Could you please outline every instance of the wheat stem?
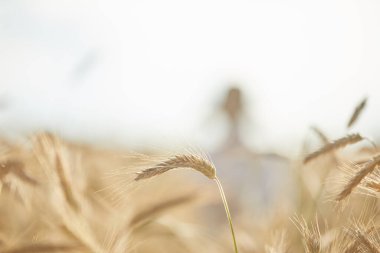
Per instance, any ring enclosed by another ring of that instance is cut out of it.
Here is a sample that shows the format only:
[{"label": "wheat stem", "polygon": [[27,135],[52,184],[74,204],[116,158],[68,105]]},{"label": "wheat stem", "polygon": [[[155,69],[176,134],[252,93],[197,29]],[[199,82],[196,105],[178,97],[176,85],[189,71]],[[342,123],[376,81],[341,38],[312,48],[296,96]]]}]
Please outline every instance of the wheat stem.
[{"label": "wheat stem", "polygon": [[235,253],[238,253],[238,251],[236,239],[233,226],[232,220],[228,205],[224,191],[220,181],[219,181],[218,177],[214,177],[216,178],[214,179],[219,189],[220,193],[223,203],[226,213],[228,219],[231,232],[233,240],[234,248]]}]

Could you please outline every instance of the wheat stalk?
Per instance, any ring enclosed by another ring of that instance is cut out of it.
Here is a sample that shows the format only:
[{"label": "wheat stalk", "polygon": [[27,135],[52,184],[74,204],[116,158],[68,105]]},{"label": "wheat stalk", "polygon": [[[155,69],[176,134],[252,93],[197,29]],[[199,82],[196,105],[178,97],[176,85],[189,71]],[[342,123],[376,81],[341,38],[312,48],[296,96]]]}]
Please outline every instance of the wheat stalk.
[{"label": "wheat stalk", "polygon": [[317,158],[334,150],[345,147],[346,146],[352,144],[354,144],[364,139],[361,135],[357,134],[352,134],[344,137],[331,142],[327,144],[318,150],[306,156],[304,160],[304,164],[305,164]]},{"label": "wheat stalk", "polygon": [[222,185],[216,175],[216,170],[214,165],[208,160],[202,157],[192,154],[188,155],[185,154],[181,155],[177,155],[152,167],[137,173],[135,180],[136,181],[153,177],[164,173],[170,170],[178,168],[190,168],[198,171],[210,179],[213,179],[216,183],[218,187],[229,223],[231,233],[233,241],[234,249],[235,253],[238,253],[238,249],[231,216],[228,205],[227,201]]},{"label": "wheat stalk", "polygon": [[131,219],[128,225],[130,227],[134,227],[142,223],[152,217],[167,210],[189,202],[195,199],[196,196],[193,194],[186,194],[188,195],[181,196],[161,202],[145,210],[140,211],[140,212]]},{"label": "wheat stalk", "polygon": [[214,178],[216,179],[214,179],[218,186],[223,203],[226,213],[228,219],[231,232],[233,240],[234,245],[234,249],[235,253],[238,253],[238,251],[235,234],[234,231],[232,220],[228,205],[224,192],[222,185],[217,177]]},{"label": "wheat stalk", "polygon": [[317,135],[324,144],[328,144],[329,143],[329,139],[328,138],[322,131],[322,130],[315,126],[311,126],[311,130]]}]

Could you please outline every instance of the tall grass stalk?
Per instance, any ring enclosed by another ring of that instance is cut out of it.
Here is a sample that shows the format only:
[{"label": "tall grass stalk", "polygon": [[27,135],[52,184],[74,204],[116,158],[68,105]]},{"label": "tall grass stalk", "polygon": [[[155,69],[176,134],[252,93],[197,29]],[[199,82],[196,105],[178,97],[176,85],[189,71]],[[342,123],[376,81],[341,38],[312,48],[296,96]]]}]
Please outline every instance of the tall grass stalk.
[{"label": "tall grass stalk", "polygon": [[238,251],[236,239],[233,226],[232,220],[228,205],[223,188],[221,183],[218,178],[219,177],[215,177],[215,179],[214,179],[218,187],[223,203],[225,209],[231,232],[234,246],[234,249],[235,253],[238,253]]}]

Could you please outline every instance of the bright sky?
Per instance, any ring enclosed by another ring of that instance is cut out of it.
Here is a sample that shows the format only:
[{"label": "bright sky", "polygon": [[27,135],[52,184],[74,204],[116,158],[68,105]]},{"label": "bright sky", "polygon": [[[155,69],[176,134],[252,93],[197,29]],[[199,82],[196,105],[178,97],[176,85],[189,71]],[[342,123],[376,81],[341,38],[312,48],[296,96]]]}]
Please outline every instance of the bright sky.
[{"label": "bright sky", "polygon": [[321,0],[317,1],[293,0],[206,0],[180,1],[176,0],[146,1],[80,0],[55,1],[1,0],[0,5],[0,97],[5,101],[0,116],[0,126],[4,133],[19,133],[43,128],[56,131],[70,137],[93,141],[108,141],[133,145],[150,144],[157,146],[186,142],[194,145],[209,146],[218,138],[218,129],[210,130],[203,126],[230,81],[239,83],[251,107],[251,117],[255,123],[247,135],[246,142],[261,150],[275,150],[286,153],[297,152],[310,124],[317,124],[332,137],[339,137],[345,133],[344,127],[355,104],[365,96],[369,96],[368,108],[355,129],[370,137],[380,137],[376,130],[380,124],[376,108],[380,108],[379,92],[380,82],[380,2],[376,0]]}]

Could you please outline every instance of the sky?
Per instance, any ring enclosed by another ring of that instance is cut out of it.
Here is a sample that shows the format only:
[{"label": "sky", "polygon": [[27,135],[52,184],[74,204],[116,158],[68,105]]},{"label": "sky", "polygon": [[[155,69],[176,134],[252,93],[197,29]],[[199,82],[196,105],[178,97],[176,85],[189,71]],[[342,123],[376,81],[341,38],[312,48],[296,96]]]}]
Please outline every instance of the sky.
[{"label": "sky", "polygon": [[354,107],[362,98],[368,96],[368,106],[354,130],[372,138],[380,137],[376,131],[380,124],[376,112],[379,107],[380,75],[380,2],[374,0],[346,1],[322,0],[318,1],[278,0],[202,0],[184,1],[172,0],[152,1],[79,0],[55,1],[0,0],[0,128],[4,134],[15,135],[46,129],[80,141],[111,143],[135,147],[150,145],[156,147],[187,143],[213,149],[219,143],[225,130],[224,121],[214,112],[230,84],[238,84],[243,92],[251,124],[244,127],[244,142],[258,150],[291,154],[298,151],[303,140],[310,135],[309,125],[317,125],[334,139],[347,133],[345,126]]}]

